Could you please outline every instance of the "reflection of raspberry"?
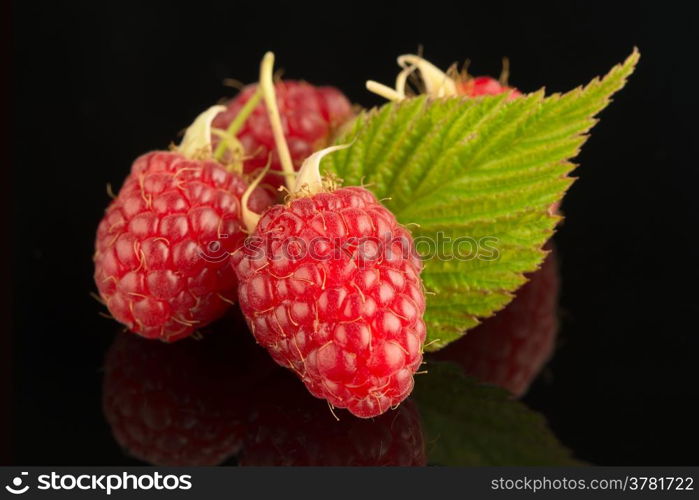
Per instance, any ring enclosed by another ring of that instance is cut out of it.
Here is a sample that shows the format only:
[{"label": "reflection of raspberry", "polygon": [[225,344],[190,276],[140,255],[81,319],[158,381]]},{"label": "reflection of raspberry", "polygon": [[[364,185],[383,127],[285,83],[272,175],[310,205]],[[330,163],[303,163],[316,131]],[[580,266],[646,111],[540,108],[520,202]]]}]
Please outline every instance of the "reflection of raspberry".
[{"label": "reflection of raspberry", "polygon": [[357,187],[348,187],[292,200],[288,205],[273,206],[264,213],[246,247],[235,253],[232,258],[239,280],[239,302],[254,335],[278,363],[295,371],[313,394],[360,417],[377,416],[400,402],[412,391],[414,374],[421,362],[426,323],[422,320],[425,304],[420,278],[421,263],[414,251],[412,237],[368,190]]},{"label": "reflection of raspberry", "polygon": [[551,355],[558,327],[557,310],[559,283],[556,254],[552,251],[547,257],[539,270],[529,276],[530,281],[520,288],[516,296],[507,307],[468,333],[462,338],[436,353],[436,358],[458,362],[462,365],[466,373],[488,383],[498,385],[508,390],[517,397],[522,396]]},{"label": "reflection of raspberry", "polygon": [[405,401],[397,410],[370,420],[357,419],[338,410],[339,421],[332,415],[325,403],[308,396],[297,381],[283,374],[269,384],[270,390],[260,394],[240,458],[241,465],[267,466],[419,466],[427,464],[420,415],[412,400]]},{"label": "reflection of raspberry", "polygon": [[[222,314],[235,297],[236,279],[228,263],[228,255],[242,244],[245,235],[241,231],[240,198],[247,186],[240,176],[230,173],[213,161],[190,160],[175,152],[152,152],[137,159],[119,194],[109,207],[98,228],[95,258],[95,280],[101,296],[113,316],[133,331],[145,337],[173,341],[187,336]],[[248,205],[253,212],[261,212],[271,201],[263,190],[255,190]]]},{"label": "reflection of raspberry", "polygon": [[[332,87],[316,87],[305,82],[288,80],[275,83],[275,90],[285,136],[294,165],[298,168],[304,159],[314,152],[328,145],[334,131],[352,116],[351,105],[345,96],[338,90]],[[276,151],[275,142],[265,106],[262,102],[256,108],[236,135],[249,158],[244,163],[245,172],[250,173],[266,165],[270,153],[272,153],[272,169],[281,172],[281,165]],[[226,105],[228,109],[217,116],[213,123],[214,128],[226,129],[244,105],[256,91],[257,84],[246,86],[239,94]],[[264,182],[276,187],[283,183],[283,178],[279,175],[268,175]],[[217,144],[219,137],[213,137],[213,145]]]},{"label": "reflection of raspberry", "polygon": [[[126,333],[119,334],[106,356],[103,392],[103,408],[115,438],[132,456],[155,465],[172,466],[216,465],[235,453],[241,445],[251,390],[275,366],[266,359],[264,352],[239,331],[232,335],[227,317],[223,323],[228,331],[209,333],[200,341],[189,339],[173,344],[151,342]],[[246,327],[240,319],[233,328],[245,331]]]},{"label": "reflection of raspberry", "polygon": [[458,94],[470,97],[476,97],[488,95],[498,95],[509,91],[511,93],[508,99],[513,99],[522,95],[520,91],[515,88],[505,85],[493,78],[484,76],[478,77],[469,77],[457,83]]}]

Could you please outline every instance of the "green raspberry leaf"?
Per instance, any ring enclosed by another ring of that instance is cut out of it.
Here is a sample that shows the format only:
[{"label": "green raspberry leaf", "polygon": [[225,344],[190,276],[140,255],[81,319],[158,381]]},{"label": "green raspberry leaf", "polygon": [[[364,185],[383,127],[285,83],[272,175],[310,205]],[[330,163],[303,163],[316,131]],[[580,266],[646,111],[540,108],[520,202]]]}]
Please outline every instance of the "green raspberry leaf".
[{"label": "green raspberry leaf", "polygon": [[429,99],[424,96],[388,104],[360,115],[352,127],[339,138],[338,143],[353,143],[351,148],[326,156],[322,165],[326,172],[333,172],[348,185],[366,185],[411,230],[419,253],[426,257],[422,276],[427,293],[427,350],[436,350],[457,339],[484,318],[503,308],[513,298],[513,292],[526,281],[524,274],[537,270],[545,255],[542,248],[561,218],[552,208],[563,196],[574,180],[569,174],[576,166],[569,161],[576,156],[595,122],[594,116],[609,104],[611,95],[623,87],[640,56],[635,49],[624,63],[615,67],[604,77],[564,94],[545,95],[543,90],[511,100],[504,95],[474,99],[462,98]]},{"label": "green raspberry leaf", "polygon": [[417,401],[422,420],[429,463],[434,465],[471,466],[580,465],[550,431],[544,418],[511,398],[507,392],[497,387],[481,385],[474,379],[464,376],[460,368],[450,363],[437,362],[427,364],[429,375],[416,377],[416,387],[412,397]]}]

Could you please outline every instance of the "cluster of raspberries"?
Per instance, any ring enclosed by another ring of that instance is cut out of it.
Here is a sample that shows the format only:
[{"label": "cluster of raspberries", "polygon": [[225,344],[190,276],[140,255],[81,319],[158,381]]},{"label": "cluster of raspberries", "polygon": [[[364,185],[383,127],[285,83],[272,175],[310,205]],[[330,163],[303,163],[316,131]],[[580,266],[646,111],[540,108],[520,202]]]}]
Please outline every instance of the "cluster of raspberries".
[{"label": "cluster of raspberries", "polygon": [[[420,366],[426,333],[425,300],[420,275],[422,267],[409,232],[365,187],[324,184],[293,189],[295,171],[313,160],[313,155],[331,144],[339,130],[354,118],[353,106],[339,90],[298,81],[272,81],[271,72],[261,71],[260,83],[246,87],[224,106],[212,107],[194,120],[179,148],[151,152],[139,157],[97,228],[94,277],[100,297],[113,317],[136,335],[169,343],[193,335],[238,303],[255,338],[279,364],[295,372],[312,394],[363,418],[378,416],[402,402],[413,389],[413,376]],[[510,92],[513,98],[520,93],[488,77],[462,80],[454,88],[458,94],[472,96]],[[282,198],[278,186],[291,186]]]}]

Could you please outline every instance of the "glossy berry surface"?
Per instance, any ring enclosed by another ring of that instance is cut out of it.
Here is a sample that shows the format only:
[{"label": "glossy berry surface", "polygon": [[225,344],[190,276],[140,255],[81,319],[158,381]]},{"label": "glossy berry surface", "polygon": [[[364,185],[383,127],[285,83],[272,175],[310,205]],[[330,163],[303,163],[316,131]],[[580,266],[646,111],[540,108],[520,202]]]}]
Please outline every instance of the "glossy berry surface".
[{"label": "glossy berry surface", "polygon": [[285,375],[279,376],[268,385],[269,390],[259,393],[250,419],[239,462],[243,466],[423,466],[427,463],[425,444],[420,415],[414,402],[410,399],[402,403],[396,410],[372,419],[356,419],[340,410],[336,411],[338,419],[330,412],[326,403],[308,395],[299,382]]},{"label": "glossy berry surface", "polygon": [[552,251],[547,257],[539,270],[529,275],[530,281],[521,287],[516,296],[504,309],[469,332],[465,336],[436,353],[436,358],[458,362],[467,374],[485,382],[503,387],[517,397],[522,396],[552,354],[558,329],[557,317],[559,282],[556,254]]},{"label": "glossy berry surface", "polygon": [[[241,245],[245,236],[241,231],[240,198],[248,185],[241,177],[230,173],[213,161],[190,160],[175,152],[152,152],[138,158],[118,195],[108,208],[97,229],[94,278],[100,295],[113,317],[134,332],[145,337],[173,341],[187,336],[221,315],[235,298],[236,279],[228,263],[230,253]],[[264,191],[257,189],[250,198],[249,208],[259,213],[272,201]]]},{"label": "glossy berry surface", "polygon": [[460,95],[464,95],[470,97],[476,97],[488,95],[498,95],[507,92],[511,92],[508,99],[515,99],[523,94],[515,88],[504,85],[494,78],[483,76],[479,77],[472,77],[458,83],[457,88]]},{"label": "glossy berry surface", "polygon": [[266,211],[245,246],[231,257],[239,280],[239,302],[257,341],[267,349],[277,363],[296,372],[312,394],[360,417],[375,417],[404,400],[413,388],[413,375],[422,362],[422,347],[426,334],[423,318],[425,303],[420,281],[421,261],[415,252],[412,236],[369,191],[358,187],[348,187],[295,199],[287,205],[273,206]]},{"label": "glossy berry surface", "polygon": [[248,428],[247,423],[260,387],[267,386],[267,380],[281,371],[247,333],[247,324],[238,309],[232,307],[223,318],[206,328],[201,339],[189,338],[174,344],[149,341],[123,331],[117,335],[105,358],[102,400],[104,414],[116,441],[130,456],[153,465],[172,466],[207,466],[219,464],[239,451]]},{"label": "glossy berry surface", "polygon": [[[275,83],[275,90],[284,134],[296,169],[312,153],[328,145],[335,130],[353,116],[350,102],[338,89],[325,86],[317,87],[305,82],[289,80]],[[247,119],[242,128],[236,135],[244,147],[247,158],[244,163],[244,172],[251,173],[266,166],[271,152],[272,156],[271,170],[282,171],[277,153],[274,138],[265,105],[261,102]],[[257,84],[247,86],[233,99],[227,103],[227,110],[219,114],[213,122],[213,127],[225,130],[255,92]],[[283,176],[271,174],[266,176],[264,183],[275,188],[283,184]],[[212,140],[215,146],[218,142],[218,137],[214,136]]]},{"label": "glossy berry surface", "polygon": [[239,450],[242,443],[247,404],[233,393],[229,365],[223,363],[220,348],[227,347],[216,341],[218,352],[214,351],[209,340],[198,342],[190,339],[173,345],[151,342],[127,333],[120,333],[106,356],[103,390],[103,409],[115,440],[130,455],[149,464],[165,466],[194,466],[217,465]]}]

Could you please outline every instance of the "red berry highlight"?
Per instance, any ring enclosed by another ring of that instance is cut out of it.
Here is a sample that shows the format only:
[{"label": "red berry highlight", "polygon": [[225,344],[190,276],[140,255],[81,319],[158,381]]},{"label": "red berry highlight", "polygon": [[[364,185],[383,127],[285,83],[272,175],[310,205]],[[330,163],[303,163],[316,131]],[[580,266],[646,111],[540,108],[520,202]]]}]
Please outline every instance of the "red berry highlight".
[{"label": "red berry highlight", "polygon": [[232,260],[239,280],[239,303],[258,342],[268,350],[276,362],[296,372],[313,395],[360,417],[377,416],[404,400],[413,388],[413,376],[422,362],[422,346],[425,339],[425,324],[422,318],[426,306],[420,278],[421,262],[415,251],[411,235],[368,190],[358,187],[348,187],[294,199],[286,205],[273,206],[264,212],[255,230],[242,249],[233,254]]}]

